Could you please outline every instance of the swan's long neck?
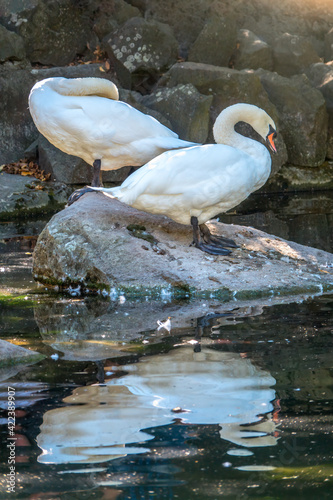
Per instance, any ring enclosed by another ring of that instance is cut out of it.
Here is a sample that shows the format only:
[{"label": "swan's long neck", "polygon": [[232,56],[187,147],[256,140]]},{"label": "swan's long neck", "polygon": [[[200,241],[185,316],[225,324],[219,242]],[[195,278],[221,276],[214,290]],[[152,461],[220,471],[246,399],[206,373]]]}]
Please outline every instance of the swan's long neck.
[{"label": "swan's long neck", "polygon": [[117,87],[114,83],[108,80],[100,78],[86,77],[88,78],[81,78],[67,79],[63,78],[55,79],[51,79],[47,82],[49,87],[60,95],[69,96],[84,96],[93,95],[108,98],[114,100],[119,100],[119,95]]},{"label": "swan's long neck", "polygon": [[217,118],[214,125],[213,130],[214,138],[217,143],[228,145],[246,152],[249,154],[255,154],[255,151],[258,151],[258,148],[265,147],[257,141],[239,134],[235,130],[235,126],[238,122],[242,121],[252,125],[255,120],[253,110],[246,105],[239,104],[239,105],[232,106],[223,110]]}]

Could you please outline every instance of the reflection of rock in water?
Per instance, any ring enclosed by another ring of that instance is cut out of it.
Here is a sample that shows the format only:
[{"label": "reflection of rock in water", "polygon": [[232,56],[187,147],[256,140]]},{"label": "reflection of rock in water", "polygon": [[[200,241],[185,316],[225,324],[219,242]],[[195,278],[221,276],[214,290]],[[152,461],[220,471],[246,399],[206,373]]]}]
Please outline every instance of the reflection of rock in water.
[{"label": "reflection of rock in water", "polygon": [[188,335],[197,324],[198,334],[211,333],[218,333],[218,328],[228,324],[232,321],[234,325],[246,317],[261,314],[265,305],[283,302],[282,298],[270,299],[247,302],[243,300],[241,308],[229,303],[224,304],[216,300],[197,300],[177,302],[167,302],[157,301],[141,302],[127,301],[121,304],[113,301],[97,299],[62,299],[48,303],[43,303],[43,307],[36,307],[34,311],[36,321],[44,341],[55,349],[65,354],[63,359],[70,360],[87,360],[96,361],[125,355],[128,342],[141,339],[147,332],[154,333],[154,338],[163,337],[169,333],[164,330],[157,331],[157,321],[171,316],[173,335]]},{"label": "reflection of rock in water", "polygon": [[[269,418],[264,421],[262,415],[268,415],[273,410],[272,401],[275,397],[275,392],[271,387],[276,383],[269,373],[254,366],[251,361],[235,353],[221,352],[205,348],[200,353],[194,353],[192,348],[186,346],[172,351],[165,355],[158,355],[144,358],[138,363],[126,366],[127,375],[108,381],[106,386],[94,386],[77,388],[63,401],[69,405],[46,412],[37,441],[43,452],[38,461],[45,463],[79,462],[90,463],[107,460],[128,454],[147,451],[143,448],[132,448],[129,444],[141,443],[153,438],[144,429],[170,424],[176,418],[187,424],[218,424],[222,427],[220,434],[223,439],[245,446],[265,446],[277,444],[273,434],[275,425]],[[243,429],[252,432],[255,438],[244,432],[245,439],[241,438]],[[180,411],[176,413],[172,410],[178,407]],[[241,427],[251,423],[251,427]]]},{"label": "reflection of rock in water", "polygon": [[[171,316],[173,328],[180,328],[191,327],[193,318],[204,315],[210,310],[205,300],[174,302],[164,302],[160,300],[147,302],[143,301],[126,301],[122,303],[99,299],[93,300],[77,300],[69,299],[43,304],[43,308],[37,307],[34,312],[36,321],[45,340],[51,335],[64,340],[82,338],[104,334],[116,341],[128,341],[138,337],[140,332],[153,331],[157,329],[157,321]],[[227,306],[216,300],[209,303],[216,307],[220,306],[226,310]]]},{"label": "reflection of rock in water", "polygon": [[55,301],[46,304],[43,308],[37,307],[34,312],[36,320],[45,343],[49,344],[58,351],[64,353],[63,359],[80,361],[84,360],[97,361],[126,355],[119,351],[120,347],[119,343],[125,339],[129,341],[139,337],[138,333],[125,335],[126,332],[116,330],[118,315],[114,314],[115,304],[109,301],[101,300],[75,300],[71,299]]}]

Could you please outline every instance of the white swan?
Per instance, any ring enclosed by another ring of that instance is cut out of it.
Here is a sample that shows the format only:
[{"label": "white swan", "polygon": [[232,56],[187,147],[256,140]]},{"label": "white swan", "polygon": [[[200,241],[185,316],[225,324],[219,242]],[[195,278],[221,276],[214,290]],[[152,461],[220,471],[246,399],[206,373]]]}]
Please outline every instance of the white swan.
[{"label": "white swan", "polygon": [[105,170],[114,170],[126,166],[140,166],[167,150],[191,146],[196,144],[178,139],[178,135],[163,125],[154,118],[144,114],[127,104],[119,100],[118,90],[115,84],[105,79],[97,78],[80,78],[68,79],[60,77],[56,77],[43,80],[35,84],[29,95],[29,109],[37,129],[55,146],[64,152],[81,158],[94,167],[93,186],[99,186],[100,169]]},{"label": "white swan", "polygon": [[216,120],[213,130],[215,141],[220,144],[199,145],[185,149],[165,152],[142,167],[127,178],[121,186],[108,189],[87,187],[73,193],[68,202],[70,205],[86,192],[98,190],[135,208],[154,214],[163,214],[182,224],[192,224],[195,247],[209,253],[226,255],[231,252],[223,247],[228,246],[236,246],[232,240],[212,236],[204,223],[213,217],[236,206],[264,184],[268,178],[271,170],[271,157],[265,146],[257,141],[241,135],[235,131],[234,127],[240,120],[249,123],[254,129],[268,144],[272,151],[277,152],[273,141],[277,131],[274,122],[264,110],[249,104],[240,103],[231,106],[222,111]]}]

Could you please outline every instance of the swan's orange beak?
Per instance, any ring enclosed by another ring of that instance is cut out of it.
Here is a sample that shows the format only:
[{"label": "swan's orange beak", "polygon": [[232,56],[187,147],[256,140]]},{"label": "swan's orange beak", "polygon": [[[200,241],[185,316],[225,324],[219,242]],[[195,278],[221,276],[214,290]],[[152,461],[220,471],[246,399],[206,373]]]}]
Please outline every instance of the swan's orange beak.
[{"label": "swan's orange beak", "polygon": [[266,141],[267,141],[269,146],[273,153],[277,153],[277,151],[274,143],[274,139],[276,136],[277,135],[275,130],[270,125],[270,129],[268,135],[267,133]]}]

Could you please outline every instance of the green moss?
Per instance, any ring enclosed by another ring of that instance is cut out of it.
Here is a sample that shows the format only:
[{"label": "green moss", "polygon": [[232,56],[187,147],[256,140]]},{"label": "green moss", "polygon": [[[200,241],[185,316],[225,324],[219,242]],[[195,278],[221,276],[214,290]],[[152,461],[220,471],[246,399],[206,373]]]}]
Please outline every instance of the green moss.
[{"label": "green moss", "polygon": [[69,287],[74,289],[80,287],[82,296],[95,295],[105,292],[111,295],[124,295],[130,299],[138,299],[148,297],[154,299],[159,299],[170,294],[171,299],[182,298],[191,298],[216,299],[225,302],[235,299],[240,301],[245,300],[253,300],[268,297],[272,297],[292,295],[309,295],[333,292],[333,283],[316,284],[312,283],[301,286],[283,286],[272,288],[243,290],[235,291],[225,287],[212,290],[198,290],[181,281],[175,281],[171,284],[154,286],[134,285],[117,285],[113,286],[109,284],[93,280],[81,281],[75,281],[68,278],[65,281],[43,276],[37,276],[36,280],[48,287],[58,287],[60,293],[69,293]]},{"label": "green moss", "polygon": [[321,464],[313,466],[305,467],[282,467],[277,468],[270,472],[272,475],[272,479],[279,481],[282,479],[287,478],[293,479],[296,475],[298,480],[302,479],[303,481],[305,480],[319,482],[323,481],[325,479],[331,479],[333,475],[333,464]]},{"label": "green moss", "polygon": [[151,244],[154,245],[158,243],[158,239],[157,241],[150,233],[146,231],[146,227],[142,225],[135,224],[131,224],[127,226],[127,228],[134,237],[147,241]]},{"label": "green moss", "polygon": [[15,307],[25,308],[25,307],[29,308],[35,305],[36,301],[30,298],[28,294],[16,296],[3,294],[0,294],[0,305],[2,308]]},{"label": "green moss", "polygon": [[134,230],[142,231],[146,231],[146,227],[142,225],[136,224],[131,224],[127,226],[127,229],[131,232],[136,231]]},{"label": "green moss", "polygon": [[80,281],[75,281],[68,277],[64,280],[58,280],[52,277],[48,277],[37,275],[35,278],[36,281],[48,287],[54,288],[57,287],[60,292],[67,293],[70,287],[75,288],[81,287],[82,295],[96,294],[100,291],[105,291],[110,292],[111,288],[109,284],[95,281],[91,281],[90,277],[87,281],[82,282]]},{"label": "green moss", "polygon": [[6,359],[0,359],[0,368],[2,368],[14,366],[20,364],[27,364],[36,363],[44,359],[45,359],[46,356],[38,353],[20,357],[14,357]]},{"label": "green moss", "polygon": [[312,284],[301,286],[282,286],[274,288],[268,288],[260,290],[242,290],[235,292],[234,297],[238,300],[250,300],[260,298],[276,296],[298,295],[309,294],[313,294],[324,293],[329,292],[333,290],[333,284],[322,284],[324,285],[316,284]]},{"label": "green moss", "polygon": [[61,210],[65,207],[66,203],[54,203],[54,202],[42,207],[32,207],[30,208],[23,204],[16,204],[15,209],[7,212],[0,212],[0,221],[5,221],[18,219],[23,220],[36,216],[51,214],[54,214]]}]

